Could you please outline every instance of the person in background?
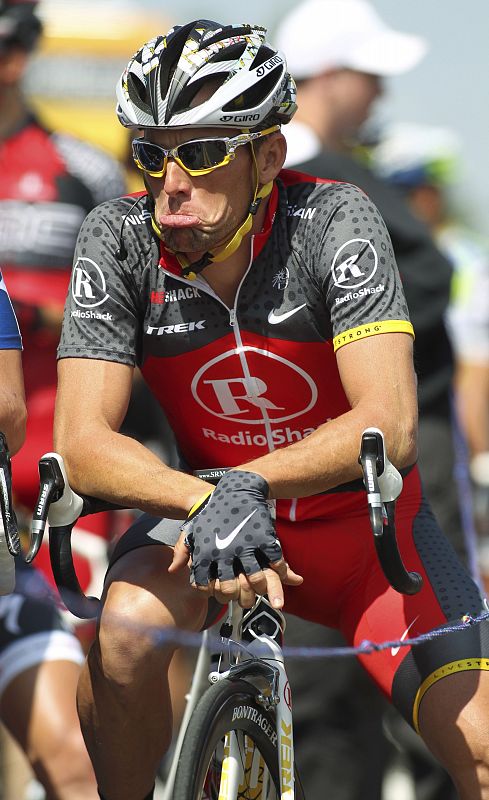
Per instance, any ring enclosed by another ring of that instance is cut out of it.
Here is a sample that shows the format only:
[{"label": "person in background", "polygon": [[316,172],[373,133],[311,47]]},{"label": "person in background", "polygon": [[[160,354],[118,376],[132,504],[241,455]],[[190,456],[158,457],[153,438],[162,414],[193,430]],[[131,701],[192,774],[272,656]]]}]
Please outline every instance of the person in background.
[{"label": "person in background", "polygon": [[[38,493],[38,458],[51,449],[56,379],[56,352],[64,301],[69,285],[72,256],[78,230],[86,213],[98,203],[125,190],[121,166],[103,152],[72,137],[46,129],[31,109],[23,91],[23,79],[42,32],[36,0],[0,0],[0,262],[24,339],[23,367],[28,418],[25,444],[12,460],[15,501],[18,514],[26,527]],[[17,603],[22,619],[14,638],[5,623],[0,632],[0,652],[12,645],[33,653],[27,658],[35,665],[4,687],[1,705],[11,722],[8,726],[21,745],[51,798],[96,797],[91,769],[80,734],[74,706],[74,692],[81,659],[80,648],[72,631],[60,619],[58,609],[47,610],[41,598],[16,594],[5,599],[2,612],[7,616],[12,603]],[[87,588],[98,589],[107,559],[107,523],[101,518],[86,521],[75,542],[80,579]],[[51,625],[65,627],[63,642],[70,638],[73,657],[62,658],[63,650],[55,666],[44,664],[44,646],[36,650],[35,637],[29,636],[40,624],[49,639]],[[79,276],[80,312],[89,314],[98,311],[90,307],[91,290],[80,261]],[[63,788],[67,773],[78,773],[80,780],[79,795]],[[52,580],[45,546],[35,564]],[[31,578],[25,583],[16,559],[18,585],[34,586]],[[61,760],[52,772],[47,761],[55,756]],[[46,713],[51,704],[53,714]],[[13,770],[21,771],[18,763]]]},{"label": "person in background", "polygon": [[[304,0],[283,17],[272,40],[287,56],[290,70],[296,81],[298,112],[284,131],[287,141],[286,167],[334,180],[347,181],[362,188],[381,212],[391,237],[415,333],[414,356],[418,382],[419,426],[419,465],[425,490],[440,525],[465,563],[468,559],[456,486],[453,473],[455,460],[452,437],[451,398],[453,375],[453,354],[444,319],[449,300],[452,269],[450,262],[436,246],[428,227],[414,216],[399,193],[353,157],[352,150],[376,100],[382,96],[384,80],[416,68],[429,48],[423,38],[395,30],[386,24],[367,0]],[[308,793],[313,797],[324,795],[326,785],[337,800],[378,799],[391,752],[378,721],[379,700],[353,660],[343,659],[340,667],[337,661],[292,663],[290,676],[295,698],[295,716],[299,725],[297,740],[298,756]],[[337,633],[309,627],[306,642],[321,646],[338,646],[341,642]],[[442,799],[448,800],[453,789],[445,772],[436,767],[426,750],[431,781],[433,764]],[[288,642],[305,642],[302,625],[288,624]],[[309,690],[320,667],[322,697],[311,697]],[[347,284],[353,295],[363,279],[350,272]],[[311,705],[323,704],[325,712],[321,720],[311,718]],[[363,220],[356,220],[359,237]]]},{"label": "person in background", "polygon": [[[48,586],[40,573],[16,559],[19,565],[10,593],[0,597],[0,720],[25,753],[49,800],[94,800],[97,796],[94,774],[83,741],[76,714],[75,693],[83,657],[81,646],[56,606]],[[21,449],[25,436],[26,416],[21,359],[21,336],[3,277],[0,272],[0,357],[2,380],[0,396],[0,431],[4,434],[9,452],[13,455]],[[1,777],[3,800],[24,800],[23,779],[3,768]],[[4,551],[6,544],[2,538],[2,571],[5,567]]]},{"label": "person in background", "polygon": [[487,538],[489,531],[489,288],[489,241],[478,232],[458,206],[456,199],[456,189],[460,179],[461,146],[455,132],[442,127],[409,123],[397,123],[389,126],[381,134],[379,143],[372,150],[372,166],[382,178],[401,190],[415,215],[427,224],[439,246],[451,261],[454,269],[450,302],[445,316],[456,357],[455,383],[458,414],[467,445],[471,479],[473,483],[476,518],[481,536],[480,549],[481,569],[488,576]]},{"label": "person in background", "polygon": [[[22,333],[24,345],[23,366],[28,416],[26,444],[13,463],[16,481],[16,502],[29,514],[37,500],[38,484],[37,464],[41,455],[51,450],[56,380],[56,349],[59,338],[63,306],[69,284],[72,256],[79,227],[86,213],[101,201],[125,192],[125,183],[121,166],[111,157],[93,146],[68,135],[46,129],[31,109],[23,91],[23,79],[42,32],[41,22],[37,15],[37,0],[0,0],[0,260]],[[107,518],[102,515],[85,521],[75,543],[81,579],[89,590],[98,588],[105,558],[107,528]],[[76,290],[80,313],[97,314],[97,308],[92,306],[92,293],[82,258],[78,265]],[[50,577],[47,549],[43,547],[36,564]]]}]

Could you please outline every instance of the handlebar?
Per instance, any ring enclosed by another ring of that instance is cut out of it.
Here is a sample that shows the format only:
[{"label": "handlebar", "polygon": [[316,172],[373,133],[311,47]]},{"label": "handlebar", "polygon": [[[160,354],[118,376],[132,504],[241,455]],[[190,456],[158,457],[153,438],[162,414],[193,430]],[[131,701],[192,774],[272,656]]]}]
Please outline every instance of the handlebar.
[{"label": "handlebar", "polygon": [[378,428],[368,428],[362,434],[359,462],[362,468],[367,495],[370,519],[377,555],[384,574],[392,587],[399,593],[410,595],[417,593],[422,588],[422,579],[418,572],[409,572],[404,565],[398,547],[395,530],[395,501],[401,492],[403,483],[401,475],[387,457],[383,434]]},{"label": "handlebar", "polygon": [[[105,510],[121,509],[122,507],[96,498],[78,495],[69,485],[62,457],[56,453],[47,453],[39,461],[40,492],[32,522],[31,545],[26,559],[29,563],[34,559],[41,545],[47,521],[50,527],[50,556],[54,577],[62,599],[68,609],[81,618],[88,619],[97,616],[100,604],[98,598],[85,596],[78,581],[72,559],[71,540],[72,529],[79,517]],[[396,591],[405,594],[414,594],[422,587],[422,579],[418,573],[407,571],[400,555],[395,535],[394,512],[395,501],[402,489],[402,477],[388,459],[385,450],[383,434],[378,429],[368,428],[362,435],[359,463],[362,467],[367,494],[370,518],[377,554],[385,576]],[[195,474],[207,481],[215,482],[228,470],[222,469],[200,470]]]},{"label": "handlebar", "polygon": [[47,522],[49,521],[49,542],[50,558],[54,578],[62,599],[68,609],[77,616],[83,619],[91,619],[98,615],[100,602],[97,598],[85,595],[79,583],[74,566],[71,545],[71,534],[74,525],[80,517],[106,510],[119,510],[121,506],[99,499],[78,494],[69,486],[63,459],[58,453],[47,453],[39,460],[40,491],[32,521],[30,549],[25,559],[29,563],[33,561],[41,546]]}]

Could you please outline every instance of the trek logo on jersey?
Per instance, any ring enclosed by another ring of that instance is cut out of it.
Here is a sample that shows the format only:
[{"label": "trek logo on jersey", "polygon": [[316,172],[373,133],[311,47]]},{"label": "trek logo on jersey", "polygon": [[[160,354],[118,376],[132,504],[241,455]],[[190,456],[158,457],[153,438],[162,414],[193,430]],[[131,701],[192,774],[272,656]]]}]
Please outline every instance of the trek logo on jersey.
[{"label": "trek logo on jersey", "polygon": [[[274,353],[251,346],[244,346],[239,349],[232,349],[212,359],[202,366],[195,375],[191,384],[192,395],[200,406],[215,417],[248,425],[262,425],[266,422],[282,423],[307,413],[315,406],[318,395],[317,387],[311,376],[297,365]],[[288,387],[286,408],[284,402],[284,387]],[[245,372],[242,360],[246,359]]]},{"label": "trek logo on jersey", "polygon": [[187,287],[166,291],[151,291],[150,298],[152,304],[160,305],[169,302],[183,301],[201,297],[200,293],[198,289],[193,287]]},{"label": "trek logo on jersey", "polygon": [[104,274],[98,265],[91,259],[84,257],[79,257],[75,265],[72,273],[71,286],[71,292],[74,302],[79,306],[83,308],[91,308],[102,305],[109,297],[106,291],[106,282]]},{"label": "trek logo on jersey", "polygon": [[182,323],[171,325],[167,325],[158,327],[148,326],[146,332],[147,334],[161,336],[171,334],[177,334],[191,332],[198,330],[204,330],[205,326],[206,320],[201,320],[197,322]]},{"label": "trek logo on jersey", "polygon": [[333,279],[336,287],[352,289],[357,288],[368,282],[376,272],[378,264],[378,255],[372,243],[366,239],[353,239],[343,244],[336,253],[331,268]]}]

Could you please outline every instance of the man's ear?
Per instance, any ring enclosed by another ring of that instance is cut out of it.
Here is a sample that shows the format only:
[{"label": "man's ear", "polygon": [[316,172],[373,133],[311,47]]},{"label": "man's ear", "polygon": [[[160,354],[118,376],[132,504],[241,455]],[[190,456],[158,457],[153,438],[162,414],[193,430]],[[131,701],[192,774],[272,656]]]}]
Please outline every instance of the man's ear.
[{"label": "man's ear", "polygon": [[23,48],[13,46],[0,56],[1,72],[1,83],[5,86],[9,86],[17,84],[22,78],[27,67],[29,55]]},{"label": "man's ear", "polygon": [[284,135],[278,131],[266,137],[260,145],[256,154],[259,176],[259,183],[262,185],[274,180],[282,168],[285,161],[287,149],[286,141]]}]

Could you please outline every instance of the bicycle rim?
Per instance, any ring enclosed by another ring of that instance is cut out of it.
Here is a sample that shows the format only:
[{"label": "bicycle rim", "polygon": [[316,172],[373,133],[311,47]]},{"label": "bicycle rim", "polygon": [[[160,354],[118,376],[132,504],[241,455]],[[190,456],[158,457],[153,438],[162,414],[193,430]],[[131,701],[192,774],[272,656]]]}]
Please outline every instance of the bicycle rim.
[{"label": "bicycle rim", "polygon": [[[194,711],[185,736],[174,786],[173,800],[280,800],[278,765],[278,740],[276,732],[274,714],[264,709],[257,701],[257,690],[248,682],[223,680],[207,690]],[[296,792],[296,798],[302,798],[302,792]]]}]

